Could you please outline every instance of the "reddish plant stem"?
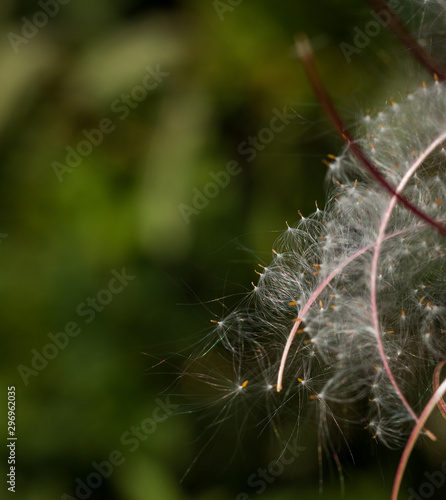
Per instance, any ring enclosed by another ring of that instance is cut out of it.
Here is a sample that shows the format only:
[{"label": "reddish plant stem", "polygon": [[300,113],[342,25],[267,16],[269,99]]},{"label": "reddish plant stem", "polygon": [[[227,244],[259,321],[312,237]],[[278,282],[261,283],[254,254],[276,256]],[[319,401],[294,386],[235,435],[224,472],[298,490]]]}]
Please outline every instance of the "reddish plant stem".
[{"label": "reddish plant stem", "polygon": [[317,97],[327,114],[351,151],[372,176],[376,179],[379,184],[406,206],[406,208],[415,214],[421,219],[445,236],[446,236],[446,227],[434,220],[428,215],[412,203],[400,193],[386,180],[375,165],[367,156],[351,135],[334,106],[331,99],[322,83],[319,73],[316,67],[312,49],[308,39],[304,34],[296,39],[296,45],[297,51],[303,63],[310,82]]},{"label": "reddish plant stem", "polygon": [[425,51],[405,28],[395,13],[388,6],[384,0],[366,0],[377,14],[386,13],[388,20],[388,25],[395,35],[409,50],[412,55],[430,72],[437,78],[442,81],[446,81],[446,71],[430,54]]}]

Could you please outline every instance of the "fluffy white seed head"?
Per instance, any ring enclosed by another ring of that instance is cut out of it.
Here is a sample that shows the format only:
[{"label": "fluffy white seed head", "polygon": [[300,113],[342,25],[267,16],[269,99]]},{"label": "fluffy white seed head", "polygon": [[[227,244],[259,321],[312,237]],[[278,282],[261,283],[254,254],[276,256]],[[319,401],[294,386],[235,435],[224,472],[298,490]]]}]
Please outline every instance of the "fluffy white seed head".
[{"label": "fluffy white seed head", "polygon": [[[284,369],[283,392],[275,395],[277,411],[290,405],[299,417],[308,409],[318,408],[321,415],[331,415],[339,422],[345,418],[345,408],[357,405],[356,422],[371,430],[373,437],[391,447],[401,445],[415,422],[389,378],[376,340],[381,339],[387,363],[401,392],[412,407],[416,409],[421,395],[428,390],[433,367],[439,360],[446,357],[446,311],[445,260],[446,242],[442,236],[398,203],[391,213],[380,250],[376,276],[376,303],[379,331],[374,326],[371,298],[372,262],[376,240],[385,214],[391,202],[391,195],[366,174],[363,167],[353,154],[346,150],[332,161],[328,173],[332,187],[327,207],[299,221],[295,227],[287,226],[274,245],[271,262],[258,270],[259,277],[252,290],[238,307],[215,324],[213,345],[227,352],[238,372],[233,395],[250,393],[259,395],[274,392],[281,359],[288,337],[297,321],[298,326]],[[446,86],[435,81],[412,93],[406,100],[393,104],[362,121],[358,128],[358,142],[390,184],[398,186],[412,165],[446,129]],[[422,163],[404,188],[404,195],[433,219],[446,222],[446,157],[440,144]],[[347,412],[349,421],[353,420],[352,412]]]}]

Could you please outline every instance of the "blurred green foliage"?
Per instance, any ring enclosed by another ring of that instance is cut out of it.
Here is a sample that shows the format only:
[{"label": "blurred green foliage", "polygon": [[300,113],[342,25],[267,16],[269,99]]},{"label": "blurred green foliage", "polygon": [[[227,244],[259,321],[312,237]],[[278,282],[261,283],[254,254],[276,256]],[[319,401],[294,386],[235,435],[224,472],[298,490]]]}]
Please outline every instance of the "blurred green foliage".
[{"label": "blurred green foliage", "polygon": [[[388,35],[384,34],[348,65],[342,56],[338,43],[351,39],[352,26],[366,23],[369,10],[359,2],[245,1],[219,18],[214,2],[71,1],[59,6],[59,11],[32,37],[14,48],[8,33],[22,36],[23,16],[30,20],[42,7],[34,1],[3,0],[0,10],[3,39],[0,49],[0,176],[0,232],[8,235],[0,241],[2,343],[0,377],[4,400],[7,386],[17,387],[17,499],[42,500],[75,494],[76,478],[84,479],[114,450],[120,450],[126,460],[87,498],[136,500],[231,499],[244,490],[254,499],[259,495],[245,483],[251,474],[278,456],[270,428],[256,429],[245,439],[237,425],[242,419],[238,409],[222,429],[207,429],[206,412],[189,412],[190,404],[162,423],[132,452],[120,442],[123,434],[152,415],[158,403],[169,395],[178,405],[198,387],[178,377],[192,345],[207,333],[208,321],[240,297],[254,278],[253,265],[266,261],[278,230],[314,209],[315,199],[323,206],[325,167],[320,160],[343,147],[316,103],[292,47],[293,34],[304,31],[312,38],[326,82],[346,121],[354,121],[361,105],[381,102],[388,83]],[[263,499],[319,498],[316,437],[304,426],[305,456],[268,487]],[[351,469],[344,498],[380,498],[390,490],[389,479],[382,481],[377,456]],[[182,202],[191,206],[195,188],[200,190],[233,159],[239,162],[243,170],[187,225],[178,208]],[[238,150],[240,144],[269,124],[275,110],[287,107],[299,115],[248,163]],[[82,331],[44,367],[23,380],[17,365],[31,366],[34,349],[42,353],[50,332],[57,334],[74,320]],[[106,118],[115,128],[59,182],[53,162],[64,164],[68,147],[74,148]],[[124,269],[135,278],[88,322],[77,312],[79,305],[108,287],[112,271]],[[170,74],[121,120],[112,103],[142,83],[148,65]],[[327,458],[323,498],[340,498],[339,478]],[[0,462],[2,478],[6,473],[6,451]],[[5,411],[1,428],[6,429]]]}]

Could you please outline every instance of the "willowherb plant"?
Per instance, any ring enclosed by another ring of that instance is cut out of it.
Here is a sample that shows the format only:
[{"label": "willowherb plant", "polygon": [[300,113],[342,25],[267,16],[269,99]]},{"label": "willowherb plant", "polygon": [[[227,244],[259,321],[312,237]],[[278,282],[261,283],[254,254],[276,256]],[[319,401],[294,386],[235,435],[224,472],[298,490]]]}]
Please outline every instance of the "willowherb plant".
[{"label": "willowherb plant", "polygon": [[[386,109],[363,118],[354,137],[344,126],[320,80],[309,43],[302,36],[297,42],[297,49],[318,97],[345,141],[345,148],[337,157],[331,156],[327,162],[331,189],[328,203],[293,227],[289,226],[275,243],[271,263],[260,271],[258,281],[239,307],[215,323],[213,347],[222,346],[234,363],[233,397],[266,394],[268,405],[274,396],[277,409],[292,399],[299,401],[299,415],[311,408],[316,410],[322,426],[331,418],[340,427],[343,421],[356,422],[369,430],[373,438],[389,447],[407,446],[394,485],[393,498],[397,497],[404,466],[419,432],[436,439],[425,426],[426,419],[437,403],[446,416],[442,395],[446,390],[446,383],[440,384],[440,372],[446,358],[446,245],[446,108],[446,72],[442,67],[443,60],[430,55],[445,46],[445,38],[440,36],[446,26],[445,1],[404,2],[403,7],[422,8],[421,28],[412,35],[382,0],[369,0],[373,7],[391,15],[390,27],[431,74],[419,89],[411,93],[401,102],[393,102]],[[426,396],[433,396],[426,406]]]}]

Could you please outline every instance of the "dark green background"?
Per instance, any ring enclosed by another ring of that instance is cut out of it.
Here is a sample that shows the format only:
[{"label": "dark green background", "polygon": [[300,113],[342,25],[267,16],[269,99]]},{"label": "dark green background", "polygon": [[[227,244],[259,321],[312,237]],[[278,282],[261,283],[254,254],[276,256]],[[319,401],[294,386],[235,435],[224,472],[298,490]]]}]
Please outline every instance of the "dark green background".
[{"label": "dark green background", "polygon": [[[271,427],[244,422],[244,405],[227,408],[231,417],[222,425],[210,425],[223,401],[195,379],[182,374],[190,354],[204,345],[210,323],[249,291],[257,262],[268,262],[273,242],[285,225],[314,210],[314,202],[325,203],[325,155],[339,151],[343,146],[316,102],[292,46],[295,33],[306,32],[312,40],[324,80],[346,122],[354,126],[360,115],[420,84],[417,68],[408,63],[402,48],[384,31],[348,64],[338,45],[353,40],[355,26],[363,27],[370,19],[370,9],[360,1],[244,1],[220,19],[212,1],[159,2],[71,0],[15,54],[7,33],[21,34],[24,15],[29,19],[42,8],[35,2],[2,1],[0,8],[2,39],[0,46],[0,233],[8,235],[0,240],[1,332],[0,395],[5,402],[7,386],[15,385],[17,396],[17,483],[15,496],[6,491],[6,409],[1,416],[2,453],[0,463],[2,498],[48,500],[74,493],[76,477],[84,480],[94,469],[91,462],[104,462],[114,450],[121,450],[125,460],[88,498],[114,500],[234,499],[240,491],[261,498],[246,482],[249,476],[279,456]],[[346,472],[346,498],[388,498],[399,452],[389,453],[364,433],[364,442],[351,444],[358,464],[354,466],[344,447],[341,453]],[[265,499],[318,499],[317,441],[314,426],[302,423],[299,434],[306,449],[260,496]],[[202,191],[210,179],[209,173],[222,171],[231,159],[239,162],[243,170],[187,225],[178,208],[181,203],[192,204],[194,187]],[[117,127],[60,183],[51,167],[54,161],[65,163],[66,146],[74,146],[105,117]],[[293,108],[299,116],[249,163],[237,150],[239,144],[269,124],[273,109]],[[69,321],[76,321],[82,330],[45,368],[22,382],[17,365],[31,366],[32,348],[41,353],[50,333],[61,332]],[[136,278],[87,324],[76,312],[80,304],[107,286],[112,270],[124,269]],[[158,66],[170,75],[121,121],[112,108],[113,101],[140,84],[147,66]],[[167,396],[179,408],[132,452],[120,441],[123,434],[149,417]],[[324,461],[324,499],[340,498],[341,486],[329,449]],[[406,482],[422,483],[423,467],[411,465]],[[298,413],[283,425],[298,422]]]}]

